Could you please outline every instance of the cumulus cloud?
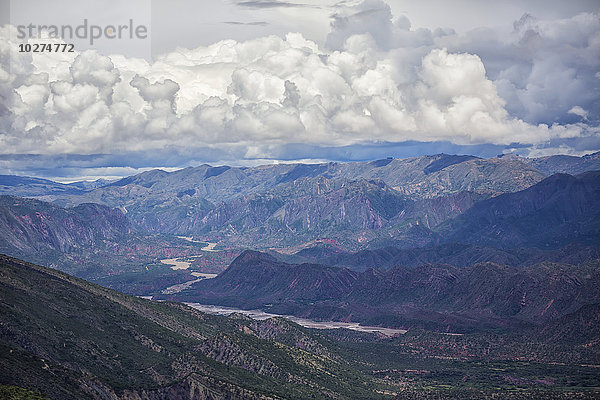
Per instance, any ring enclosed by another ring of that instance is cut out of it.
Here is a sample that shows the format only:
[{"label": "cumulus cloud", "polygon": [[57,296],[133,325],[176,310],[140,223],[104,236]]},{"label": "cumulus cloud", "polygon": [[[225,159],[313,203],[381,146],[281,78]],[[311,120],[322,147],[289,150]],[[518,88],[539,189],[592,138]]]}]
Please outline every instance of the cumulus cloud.
[{"label": "cumulus cloud", "polygon": [[537,20],[534,16],[527,14],[514,23],[512,31],[507,36],[491,29],[479,29],[468,33],[461,37],[446,37],[437,41],[452,51],[462,50],[479,55],[486,66],[488,76],[496,85],[500,96],[506,100],[506,109],[512,115],[532,124],[566,124],[574,121],[573,115],[569,115],[569,110],[576,105],[588,110],[590,119],[596,123],[600,122],[600,106],[597,92],[600,82],[595,75],[600,68],[600,19],[597,13],[583,13],[567,19],[547,21]]},{"label": "cumulus cloud", "polygon": [[[151,152],[167,147],[174,149],[232,149],[231,156],[246,158],[276,158],[285,146],[296,143],[327,148],[350,146],[367,143],[440,142],[463,146],[482,145],[543,147],[545,143],[582,137],[598,137],[599,106],[600,24],[596,14],[586,14],[550,23],[527,15],[515,22],[508,37],[490,29],[458,35],[452,29],[413,29],[407,17],[393,17],[389,6],[381,0],[367,0],[353,6],[340,5],[332,17],[331,33],[323,47],[295,32],[282,37],[270,36],[243,42],[228,40],[193,49],[179,48],[150,62],[121,55],[104,56],[90,50],[72,55],[17,53],[10,39],[12,26],[0,28],[0,151],[4,154],[107,154],[126,151]],[[292,2],[241,2],[245,6],[268,7]]]}]

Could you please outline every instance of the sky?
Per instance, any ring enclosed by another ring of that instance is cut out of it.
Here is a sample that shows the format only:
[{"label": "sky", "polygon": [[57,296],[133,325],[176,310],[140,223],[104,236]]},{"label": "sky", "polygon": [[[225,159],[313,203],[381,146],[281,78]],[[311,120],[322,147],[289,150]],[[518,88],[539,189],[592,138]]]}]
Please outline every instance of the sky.
[{"label": "sky", "polygon": [[[596,1],[544,1],[434,0],[412,1],[390,0],[339,1],[317,0],[182,0],[80,1],[0,0],[0,174],[39,176],[63,181],[122,177],[153,168],[170,170],[203,164],[253,165],[278,162],[356,161],[440,153],[471,154],[487,158],[508,152],[530,157],[558,154],[584,155],[600,150],[600,7]],[[20,35],[26,25],[80,26],[85,23],[103,29],[129,24],[122,38],[92,37],[51,38],[47,28],[38,35]],[[19,52],[19,44],[73,44],[74,52]],[[138,26],[143,26],[144,37],[126,36]]]}]

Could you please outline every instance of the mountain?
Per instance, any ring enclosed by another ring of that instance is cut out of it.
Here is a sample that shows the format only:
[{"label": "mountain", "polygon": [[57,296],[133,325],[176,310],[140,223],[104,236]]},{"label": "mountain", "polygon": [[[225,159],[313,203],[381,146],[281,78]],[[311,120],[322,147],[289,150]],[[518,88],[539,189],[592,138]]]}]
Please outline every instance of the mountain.
[{"label": "mountain", "polygon": [[[151,301],[118,293],[59,272],[4,256],[0,256],[0,381],[0,397],[23,399],[147,399],[151,400],[250,399],[385,399],[394,396],[413,398],[497,398],[507,393],[519,393],[514,399],[526,398],[551,399],[562,397],[595,398],[599,381],[593,364],[598,361],[597,303],[584,306],[552,323],[516,334],[494,334],[443,335],[417,329],[392,338],[340,329],[317,331],[304,328],[283,318],[273,318],[258,322],[235,312],[228,317],[208,315],[179,303]],[[263,263],[269,262],[269,257],[248,253],[247,257]]]},{"label": "mountain", "polygon": [[24,176],[4,175],[0,175],[0,195],[9,195],[27,197],[40,197],[54,195],[62,195],[67,194],[74,195],[83,194],[82,188],[75,185],[64,184],[45,179]]},{"label": "mountain", "polygon": [[40,257],[47,255],[58,255],[74,251],[83,247],[92,247],[103,242],[103,240],[116,241],[124,240],[126,236],[132,234],[132,228],[129,222],[120,211],[96,204],[83,204],[71,209],[65,209],[52,204],[35,200],[8,196],[0,196],[0,251],[21,255]]},{"label": "mountain", "polygon": [[600,243],[600,170],[575,176],[563,174],[556,174],[529,188],[519,192],[506,194],[477,203],[463,214],[442,224],[436,229],[445,242],[471,243],[502,248],[533,246],[544,248],[556,248],[573,241],[592,244]]},{"label": "mountain", "polygon": [[429,263],[446,263],[459,266],[473,265],[477,262],[489,261],[516,266],[531,265],[538,262],[551,261],[577,264],[598,258],[600,233],[600,171],[592,171],[576,176],[556,174],[522,191],[500,195],[486,200],[479,200],[468,192],[462,192],[455,196],[447,196],[417,201],[405,200],[402,210],[387,222],[379,232],[370,231],[369,248],[355,253],[342,250],[329,254],[330,249],[325,249],[321,252],[307,248],[297,250],[295,261],[307,261],[318,260],[322,264],[344,266],[357,270],[365,270],[369,268],[390,268],[397,265],[414,266]]},{"label": "mountain", "polygon": [[281,318],[261,321],[234,317],[230,318],[207,315],[178,303],[158,303],[125,295],[86,282],[56,271],[0,255],[0,301],[7,306],[0,309],[0,385],[10,385],[35,390],[52,399],[185,399],[364,398],[382,398],[376,391],[385,388],[368,375],[351,366],[328,340]]},{"label": "mountain", "polygon": [[[99,183],[97,188],[90,184],[59,185],[57,189],[49,186],[46,191],[35,185],[5,186],[2,193],[40,198],[64,207],[71,207],[84,203],[95,203],[122,210],[135,225],[150,232],[202,237],[206,240],[218,241],[225,240],[228,246],[247,246],[262,237],[261,247],[296,245],[336,233],[347,240],[349,247],[359,247],[371,240],[389,236],[390,232],[372,233],[384,226],[400,225],[396,230],[420,224],[430,228],[463,211],[476,201],[503,193],[524,189],[543,179],[544,175],[519,159],[513,158],[480,159],[472,156],[439,154],[405,159],[388,159],[369,162],[265,165],[251,168],[207,165],[170,172],[159,170],[148,171],[116,181]],[[339,201],[346,203],[341,213],[331,205]],[[422,239],[417,239],[414,244],[422,244]]]},{"label": "mountain", "polygon": [[134,225],[147,232],[198,237],[208,241],[216,241],[227,247],[292,247],[321,238],[333,238],[349,250],[363,249],[370,243],[377,246],[420,247],[436,240],[429,230],[462,213],[481,200],[526,189],[546,178],[549,173],[556,170],[576,172],[597,168],[597,154],[581,157],[563,157],[528,159],[510,155],[485,159],[464,155],[439,154],[405,159],[386,159],[367,162],[263,165],[252,168],[204,165],[172,172],[153,170],[111,182],[77,183],[66,185],[30,178],[4,176],[5,185],[0,178],[0,193],[25,196],[51,201],[60,206],[71,207],[84,203],[97,203],[122,210]]},{"label": "mountain", "polygon": [[537,158],[521,158],[520,160],[525,163],[530,165],[547,176],[559,173],[574,175],[582,174],[589,171],[600,170],[600,152],[597,152],[580,157],[564,155],[556,155]]},{"label": "mountain", "polygon": [[101,178],[94,181],[78,181],[66,184],[69,186],[77,188],[86,191],[95,189],[107,186],[113,182],[113,181]]},{"label": "mountain", "polygon": [[242,298],[245,308],[258,308],[270,303],[293,302],[297,301],[337,299],[349,291],[356,278],[357,274],[344,268],[328,267],[316,264],[290,264],[278,262],[275,258],[267,254],[254,251],[245,251],[233,261],[231,265],[222,273],[214,279],[200,281],[194,285],[193,294],[186,293],[185,297],[195,298],[201,296],[203,302],[225,305],[239,305]]},{"label": "mountain", "polygon": [[69,194],[70,195],[81,195],[87,191],[103,187],[109,185],[112,181],[104,179],[100,179],[93,181],[79,181],[65,184],[45,179],[24,176],[6,175],[0,175],[0,195],[9,195],[25,197],[39,197],[61,195]]},{"label": "mountain", "polygon": [[318,178],[356,180],[380,180],[403,194],[416,198],[432,198],[464,191],[472,191],[490,196],[524,189],[546,177],[556,173],[578,174],[593,170],[600,170],[599,152],[581,157],[561,155],[537,158],[524,158],[512,155],[483,159],[474,156],[441,154],[403,159],[385,159],[366,162],[307,164],[288,164],[266,165],[251,168],[223,166],[214,167],[207,165],[170,172],[159,170],[148,171],[115,181],[76,182],[69,184],[62,184],[43,179],[5,175],[0,175],[0,194],[5,194],[30,197],[47,196],[74,204],[85,202],[101,203],[113,207],[125,207],[136,202],[136,197],[143,194],[158,198],[190,196],[197,199],[201,198],[211,203],[217,203],[241,196],[262,193],[281,185],[303,178]]},{"label": "mountain", "polygon": [[575,311],[582,306],[600,300],[596,287],[600,282],[600,264],[596,261],[578,266],[550,263],[542,263],[520,268],[486,262],[463,268],[441,264],[429,264],[416,267],[397,266],[387,271],[373,269],[357,274],[346,269],[314,264],[289,264],[280,262],[272,256],[246,250],[218,278],[197,282],[188,289],[173,295],[161,295],[160,298],[247,308],[268,308],[272,311],[314,318],[347,320],[398,327],[418,327],[430,329],[444,329],[467,330],[514,326],[551,320]]},{"label": "mountain", "polygon": [[425,310],[457,312],[461,314],[484,315],[489,312],[496,317],[514,317],[527,321],[538,323],[545,320],[550,320],[575,311],[584,305],[594,303],[600,295],[594,288],[600,281],[600,265],[597,261],[591,264],[578,266],[544,263],[522,268],[518,268],[483,262],[464,269],[446,265],[426,265],[414,268],[396,267],[392,270],[377,274],[367,271],[357,281],[348,297],[349,301],[372,306],[393,306],[410,304]]}]

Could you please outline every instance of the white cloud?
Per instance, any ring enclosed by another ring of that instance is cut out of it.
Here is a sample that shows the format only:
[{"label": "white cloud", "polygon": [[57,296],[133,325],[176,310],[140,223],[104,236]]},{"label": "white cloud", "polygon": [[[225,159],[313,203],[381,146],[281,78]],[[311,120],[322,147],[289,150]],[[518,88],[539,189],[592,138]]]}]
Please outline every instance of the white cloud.
[{"label": "white cloud", "polygon": [[[489,143],[503,145],[514,143],[540,145],[551,140],[598,134],[586,124],[598,119],[597,92],[588,88],[598,87],[597,72],[600,60],[600,27],[595,14],[584,14],[550,24],[527,16],[518,21],[509,38],[490,30],[458,36],[452,29],[430,31],[426,29],[413,30],[407,17],[393,18],[389,5],[380,0],[370,0],[337,10],[325,49],[295,32],[283,38],[269,36],[242,42],[228,40],[193,49],[180,48],[151,63],[121,55],[106,57],[91,51],[71,55],[17,54],[9,37],[10,26],[0,29],[0,93],[5,111],[0,113],[0,152],[6,153],[87,154],[155,150],[168,146],[184,148],[246,145],[254,158],[271,146],[293,143],[327,146],[345,146],[363,142],[446,141],[462,145]],[[585,123],[565,122],[547,115],[558,110],[558,116],[579,115]]]}]

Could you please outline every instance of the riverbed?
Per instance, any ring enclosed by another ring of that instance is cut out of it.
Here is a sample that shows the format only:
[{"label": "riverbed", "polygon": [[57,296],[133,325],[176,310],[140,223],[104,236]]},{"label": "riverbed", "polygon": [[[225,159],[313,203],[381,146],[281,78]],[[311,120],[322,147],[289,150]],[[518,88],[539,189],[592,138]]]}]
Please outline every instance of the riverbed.
[{"label": "riverbed", "polygon": [[[201,255],[192,255],[194,256],[180,257],[176,258],[164,259],[160,260],[160,262],[167,265],[171,265],[171,269],[176,270],[185,270],[190,267],[191,263],[187,261],[180,261],[180,259],[187,258],[198,258],[203,256]],[[214,248],[218,243],[204,242],[208,244],[200,250],[210,252],[215,252],[219,250],[214,250]],[[199,242],[193,240],[189,237],[178,236],[180,238],[194,242]]]},{"label": "riverbed", "polygon": [[245,310],[229,307],[211,305],[207,305],[196,303],[184,303],[200,311],[216,315],[229,315],[235,312],[245,315],[253,319],[260,320],[276,317],[282,317],[290,320],[298,324],[307,328],[320,329],[334,329],[345,328],[361,332],[376,333],[380,333],[389,336],[407,333],[407,330],[361,325],[358,323],[354,323],[330,321],[316,321],[288,315],[281,315],[268,313],[261,310]]}]

